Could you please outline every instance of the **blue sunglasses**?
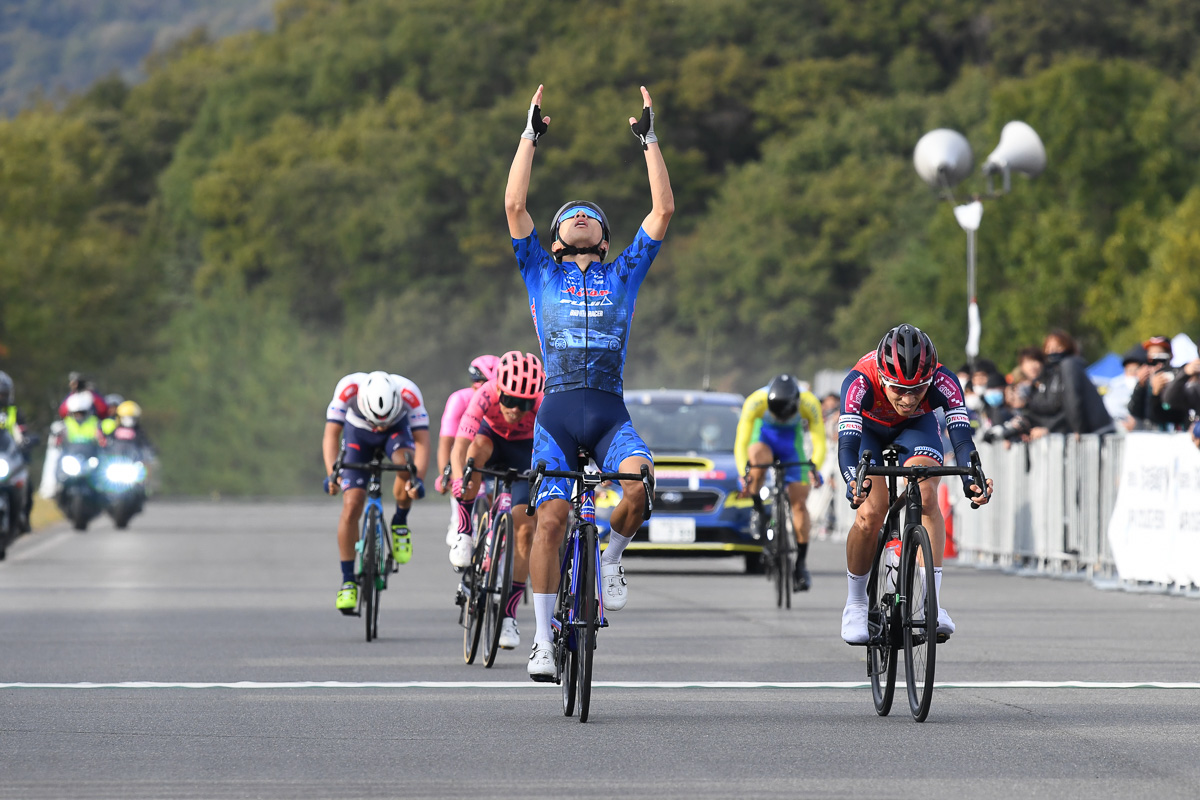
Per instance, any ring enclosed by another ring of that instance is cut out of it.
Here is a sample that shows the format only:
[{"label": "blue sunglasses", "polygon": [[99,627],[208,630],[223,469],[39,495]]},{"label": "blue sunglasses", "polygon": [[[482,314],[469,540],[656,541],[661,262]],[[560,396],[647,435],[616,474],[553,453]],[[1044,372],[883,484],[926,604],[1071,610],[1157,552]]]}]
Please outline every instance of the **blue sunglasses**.
[{"label": "blue sunglasses", "polygon": [[603,221],[601,217],[595,210],[585,206],[577,206],[566,210],[560,215],[556,223],[556,227],[564,221],[575,217],[581,212],[588,217],[597,221],[603,225]]}]

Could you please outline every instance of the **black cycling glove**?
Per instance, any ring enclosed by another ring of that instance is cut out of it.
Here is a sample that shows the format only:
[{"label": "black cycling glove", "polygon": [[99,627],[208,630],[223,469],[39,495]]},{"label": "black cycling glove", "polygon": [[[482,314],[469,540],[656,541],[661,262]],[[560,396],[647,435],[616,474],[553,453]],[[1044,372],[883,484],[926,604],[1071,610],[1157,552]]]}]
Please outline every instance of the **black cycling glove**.
[{"label": "black cycling glove", "polygon": [[654,113],[652,107],[646,106],[640,119],[635,123],[631,125],[631,129],[635,136],[637,136],[642,145],[644,150],[648,148],[648,144],[658,142],[653,126]]},{"label": "black cycling glove", "polygon": [[539,105],[535,103],[531,103],[527,117],[527,124],[525,130],[522,134],[522,138],[528,139],[532,141],[536,147],[538,139],[548,130],[548,124],[543,120]]}]

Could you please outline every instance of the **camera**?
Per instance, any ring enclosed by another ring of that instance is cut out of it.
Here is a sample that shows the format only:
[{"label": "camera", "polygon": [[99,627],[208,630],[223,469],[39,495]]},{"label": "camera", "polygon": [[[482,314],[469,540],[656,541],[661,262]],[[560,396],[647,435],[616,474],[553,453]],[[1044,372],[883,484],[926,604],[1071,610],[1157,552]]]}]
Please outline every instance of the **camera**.
[{"label": "camera", "polygon": [[992,426],[983,432],[982,438],[984,442],[989,443],[1008,440],[1013,441],[1018,440],[1023,436],[1028,434],[1032,428],[1030,421],[1026,416],[1017,415],[1001,424]]}]

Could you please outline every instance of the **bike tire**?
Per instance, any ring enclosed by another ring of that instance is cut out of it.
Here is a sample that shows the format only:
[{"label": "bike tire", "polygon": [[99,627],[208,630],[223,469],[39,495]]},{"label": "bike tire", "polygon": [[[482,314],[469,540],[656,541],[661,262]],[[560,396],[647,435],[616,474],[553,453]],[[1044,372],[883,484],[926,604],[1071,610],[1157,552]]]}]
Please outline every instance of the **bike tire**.
[{"label": "bike tire", "polygon": [[555,608],[555,618],[561,623],[555,632],[554,641],[557,677],[561,685],[564,716],[571,717],[575,712],[576,700],[578,663],[572,646],[570,622],[572,618],[571,610],[574,604],[574,599],[570,589],[570,577],[573,571],[573,564],[567,560],[561,573]]},{"label": "bike tire", "polygon": [[378,556],[377,552],[378,542],[378,532],[381,521],[378,511],[373,507],[369,508],[363,543],[359,587],[361,611],[365,621],[366,642],[372,642],[377,632],[377,586]]},{"label": "bike tire", "polygon": [[898,650],[895,641],[895,589],[888,593],[886,585],[886,544],[889,538],[886,531],[880,531],[868,585],[868,674],[871,684],[874,707],[879,716],[888,716],[892,705],[895,688]]},{"label": "bike tire", "polygon": [[776,511],[779,521],[778,526],[780,530],[779,549],[781,553],[780,564],[780,581],[785,607],[790,610],[792,606],[792,575],[794,567],[796,552],[794,534],[790,521],[791,517],[790,506],[786,501],[787,496],[782,490],[777,496]]},{"label": "bike tire", "polygon": [[596,645],[596,636],[598,628],[597,575],[597,530],[592,524],[581,525],[579,547],[580,553],[576,634],[576,657],[579,663],[578,671],[579,691],[579,722],[586,722],[589,717],[592,676],[593,655]]},{"label": "bike tire", "polygon": [[491,561],[486,580],[484,600],[485,604],[483,664],[488,669],[493,665],[499,647],[498,643],[505,609],[511,591],[512,569],[511,560],[512,538],[511,534],[512,522],[510,513],[501,514],[496,522],[493,534]]},{"label": "bike tire", "polygon": [[926,529],[917,523],[909,528],[902,545],[901,562],[901,579],[903,583],[903,642],[905,658],[906,678],[910,710],[915,721],[922,722],[928,717],[934,687],[935,661],[937,638],[937,604],[933,568],[932,548]]},{"label": "bike tire", "polygon": [[486,597],[484,586],[486,576],[483,570],[483,559],[485,549],[482,545],[484,537],[480,536],[474,549],[472,560],[463,579],[468,592],[467,603],[465,607],[465,620],[463,636],[463,654],[465,663],[469,665],[474,663],[477,654],[484,622],[484,601]]}]

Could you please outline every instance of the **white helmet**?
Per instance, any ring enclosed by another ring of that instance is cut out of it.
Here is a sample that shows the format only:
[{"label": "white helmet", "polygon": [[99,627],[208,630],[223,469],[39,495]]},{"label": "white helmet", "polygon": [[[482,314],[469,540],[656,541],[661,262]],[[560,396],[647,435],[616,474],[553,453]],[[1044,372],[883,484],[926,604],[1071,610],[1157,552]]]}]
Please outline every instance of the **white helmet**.
[{"label": "white helmet", "polygon": [[75,392],[67,398],[66,405],[68,413],[72,413],[85,412],[93,410],[94,405],[92,396],[90,392]]},{"label": "white helmet", "polygon": [[389,426],[399,418],[405,408],[399,392],[388,373],[381,371],[376,371],[369,374],[363,384],[359,386],[357,397],[357,405],[359,412],[365,420],[373,426],[380,428]]}]

